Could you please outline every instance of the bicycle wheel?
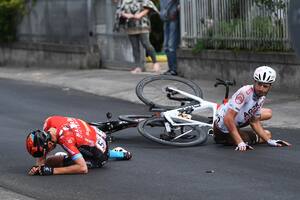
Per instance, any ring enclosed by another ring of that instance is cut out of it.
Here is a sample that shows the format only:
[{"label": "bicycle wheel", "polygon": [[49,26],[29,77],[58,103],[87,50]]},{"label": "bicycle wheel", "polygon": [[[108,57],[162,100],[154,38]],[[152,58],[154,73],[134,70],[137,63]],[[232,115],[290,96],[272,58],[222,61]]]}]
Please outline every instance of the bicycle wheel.
[{"label": "bicycle wheel", "polygon": [[152,115],[120,115],[118,118],[119,120],[128,122],[133,123],[137,123],[137,124],[142,121],[150,118],[154,116]]},{"label": "bicycle wheel", "polygon": [[190,100],[184,100],[185,96],[178,94],[174,95],[175,98],[179,98],[183,100],[176,100],[168,98],[165,89],[170,86],[178,89],[188,93],[202,98],[203,94],[201,89],[198,85],[191,81],[179,77],[163,75],[158,75],[154,76],[150,76],[143,79],[137,84],[136,89],[136,93],[139,99],[144,103],[149,106],[153,106],[157,108],[172,109],[180,107],[184,105],[188,105],[194,102]]},{"label": "bicycle wheel", "polygon": [[148,119],[139,123],[138,126],[138,130],[141,135],[152,141],[162,144],[174,146],[185,147],[199,145],[207,141],[207,133],[198,126],[185,126],[171,127],[172,132],[167,132],[166,130],[165,123],[168,123],[167,122],[164,118],[160,117],[155,117]]}]

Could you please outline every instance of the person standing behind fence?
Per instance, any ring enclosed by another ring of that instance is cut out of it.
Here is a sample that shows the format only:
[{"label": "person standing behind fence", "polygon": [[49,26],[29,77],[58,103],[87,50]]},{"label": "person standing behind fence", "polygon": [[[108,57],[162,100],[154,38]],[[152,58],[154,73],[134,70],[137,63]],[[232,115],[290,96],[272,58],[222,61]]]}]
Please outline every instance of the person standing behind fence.
[{"label": "person standing behind fence", "polygon": [[179,8],[180,10],[179,0],[160,0],[160,17],[163,22],[164,38],[163,48],[167,56],[169,70],[163,74],[170,75],[177,75],[177,62],[176,51],[178,47],[179,41],[180,32],[179,27]]},{"label": "person standing behind fence", "polygon": [[151,24],[149,16],[151,14],[156,13],[158,14],[159,12],[155,5],[154,5],[152,1],[148,0],[120,0],[117,8],[116,15],[114,30],[118,31],[122,29],[128,34],[130,42],[132,46],[134,61],[136,66],[131,72],[135,74],[140,72],[145,71],[144,64],[144,60],[141,56],[140,47],[140,43],[144,47],[148,55],[151,57],[154,71],[159,72],[160,70],[160,66],[156,59],[156,53],[154,48],[150,42],[149,36],[151,29]]}]

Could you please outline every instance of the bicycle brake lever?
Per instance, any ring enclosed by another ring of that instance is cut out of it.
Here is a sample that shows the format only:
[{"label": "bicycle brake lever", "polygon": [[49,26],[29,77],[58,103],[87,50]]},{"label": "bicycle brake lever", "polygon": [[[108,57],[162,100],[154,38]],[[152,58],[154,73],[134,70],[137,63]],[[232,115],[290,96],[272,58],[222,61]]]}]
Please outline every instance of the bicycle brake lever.
[{"label": "bicycle brake lever", "polygon": [[171,92],[172,90],[168,87],[166,87],[165,90],[167,92]]},{"label": "bicycle brake lever", "polygon": [[220,79],[221,78],[216,78],[216,80],[222,83],[224,83],[224,80]]},{"label": "bicycle brake lever", "polygon": [[234,80],[232,81],[227,81],[226,80],[225,85],[235,86],[236,85],[236,81]]},{"label": "bicycle brake lever", "polygon": [[112,117],[112,113],[108,112],[106,114],[107,119],[111,119]]},{"label": "bicycle brake lever", "polygon": [[217,87],[219,85],[224,85],[225,83],[225,81],[221,79],[217,78],[216,79],[217,81],[214,85],[214,87]]}]

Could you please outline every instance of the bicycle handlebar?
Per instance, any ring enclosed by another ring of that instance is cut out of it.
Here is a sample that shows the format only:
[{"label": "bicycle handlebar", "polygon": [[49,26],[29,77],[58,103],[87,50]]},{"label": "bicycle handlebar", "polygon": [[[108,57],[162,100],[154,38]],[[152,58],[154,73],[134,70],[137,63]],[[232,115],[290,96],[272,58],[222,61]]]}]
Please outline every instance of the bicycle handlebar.
[{"label": "bicycle handlebar", "polygon": [[167,98],[175,101],[182,102],[189,101],[191,101],[189,102],[194,101],[194,99],[187,97],[175,97],[174,95],[180,94],[178,92],[173,90],[168,87],[166,87],[165,90],[167,93]]},{"label": "bicycle handlebar", "polygon": [[213,85],[216,87],[219,85],[224,85],[225,87],[229,86],[233,86],[236,85],[236,81],[235,80],[231,81],[225,80],[227,81],[225,81],[221,79],[217,78],[216,80],[217,80],[215,84]]},{"label": "bicycle handlebar", "polygon": [[216,87],[220,85],[221,85],[225,86],[226,90],[225,95],[223,102],[223,104],[226,100],[227,101],[229,94],[229,86],[234,86],[236,85],[236,81],[235,80],[231,81],[225,80],[227,81],[225,81],[221,79],[217,78],[216,80],[216,84],[215,82],[214,87]]}]

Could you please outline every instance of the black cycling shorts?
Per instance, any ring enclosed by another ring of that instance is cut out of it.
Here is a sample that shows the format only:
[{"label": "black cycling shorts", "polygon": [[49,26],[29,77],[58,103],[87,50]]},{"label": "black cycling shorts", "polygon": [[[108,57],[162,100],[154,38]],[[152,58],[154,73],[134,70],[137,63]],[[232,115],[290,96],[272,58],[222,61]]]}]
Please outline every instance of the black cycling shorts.
[{"label": "black cycling shorts", "polygon": [[[218,129],[218,128],[215,124],[213,128],[214,135],[214,139],[217,144],[231,145],[235,145],[235,143],[233,139],[229,133],[225,133]],[[259,143],[259,136],[252,131],[243,131],[243,135],[241,135],[243,141],[250,145],[252,145],[258,143]]]},{"label": "black cycling shorts", "polygon": [[[103,153],[101,150],[94,146],[95,147],[86,146],[82,146],[78,148],[78,149],[87,163],[89,169],[90,168],[97,168],[101,167],[105,164],[108,159],[108,147],[107,150]],[[69,166],[74,164],[74,161],[69,156],[65,156],[64,160],[63,161],[63,166]]]}]

